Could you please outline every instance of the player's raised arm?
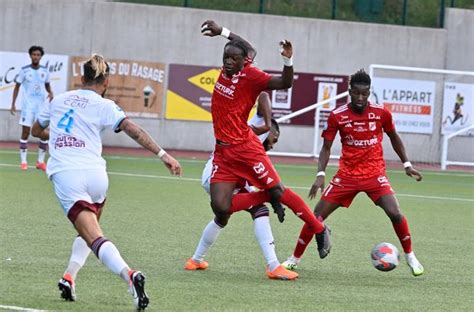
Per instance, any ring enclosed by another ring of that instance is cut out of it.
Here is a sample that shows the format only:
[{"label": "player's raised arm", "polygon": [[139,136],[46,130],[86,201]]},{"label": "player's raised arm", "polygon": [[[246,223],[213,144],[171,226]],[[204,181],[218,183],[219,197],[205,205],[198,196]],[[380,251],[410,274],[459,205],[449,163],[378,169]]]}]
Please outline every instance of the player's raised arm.
[{"label": "player's raised arm", "polygon": [[401,139],[396,130],[390,132],[386,132],[390,139],[392,147],[399,157],[404,166],[406,174],[411,177],[412,177],[417,181],[421,181],[422,179],[422,175],[415,169],[413,167],[410,161],[408,161],[408,157],[407,157],[404,145]]},{"label": "player's raised arm", "polygon": [[284,65],[282,75],[280,76],[276,76],[272,77],[268,83],[268,89],[272,90],[279,89],[287,89],[292,87],[293,81],[293,50],[291,42],[287,40],[282,40],[280,43],[280,50]]},{"label": "player's raised arm", "polygon": [[271,117],[271,102],[268,93],[262,91],[257,99],[257,114],[262,117],[263,117],[264,121],[264,125],[258,127],[254,125],[250,126],[256,135],[260,135],[264,133],[269,131],[272,125]]},{"label": "player's raised arm", "polygon": [[169,170],[171,174],[176,175],[181,175],[182,171],[180,163],[170,155],[156,143],[152,137],[142,128],[132,121],[128,119],[124,119],[121,123],[119,127],[122,130],[131,138],[139,144],[156,155],[162,160],[164,164]]},{"label": "player's raised arm", "polygon": [[331,153],[331,149],[333,142],[332,140],[324,139],[323,144],[320,151],[318,159],[318,168],[315,181],[312,185],[308,196],[310,199],[314,199],[319,189],[323,192],[325,185],[325,172]]},{"label": "player's raised arm", "polygon": [[212,37],[220,35],[230,40],[238,40],[243,42],[247,46],[249,51],[251,51],[249,56],[253,59],[256,55],[256,51],[252,44],[242,37],[236,34],[225,27],[219,26],[215,21],[211,20],[207,20],[201,24],[201,32],[204,36],[208,36]]}]

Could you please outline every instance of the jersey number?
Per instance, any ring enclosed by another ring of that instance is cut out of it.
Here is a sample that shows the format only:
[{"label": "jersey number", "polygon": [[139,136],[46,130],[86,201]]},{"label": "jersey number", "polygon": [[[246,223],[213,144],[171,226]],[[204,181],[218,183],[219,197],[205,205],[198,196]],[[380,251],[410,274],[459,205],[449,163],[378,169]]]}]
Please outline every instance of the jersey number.
[{"label": "jersey number", "polygon": [[61,129],[65,129],[66,133],[70,133],[72,127],[74,123],[74,118],[71,116],[74,114],[74,110],[72,109],[69,110],[69,111],[65,113],[61,119],[59,121],[57,127]]}]

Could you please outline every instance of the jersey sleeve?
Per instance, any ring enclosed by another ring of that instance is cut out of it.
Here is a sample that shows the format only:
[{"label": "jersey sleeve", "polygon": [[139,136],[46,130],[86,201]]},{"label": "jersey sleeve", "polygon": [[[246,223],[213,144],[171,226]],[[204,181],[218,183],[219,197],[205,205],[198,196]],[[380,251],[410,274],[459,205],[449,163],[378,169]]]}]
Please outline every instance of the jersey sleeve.
[{"label": "jersey sleeve", "polygon": [[126,118],[126,116],[122,109],[114,102],[112,101],[107,101],[104,103],[104,107],[102,111],[101,120],[102,127],[106,129],[110,129],[114,131],[116,131],[121,122]]},{"label": "jersey sleeve", "polygon": [[272,76],[256,67],[250,65],[247,74],[249,75],[249,79],[252,81],[252,85],[256,92],[260,93],[262,91],[266,89],[267,89],[268,83]]},{"label": "jersey sleeve", "polygon": [[40,126],[44,129],[48,127],[50,123],[50,106],[53,105],[53,102],[52,102],[48,104],[50,105],[43,105],[43,107],[37,116],[37,120]]},{"label": "jersey sleeve", "polygon": [[389,133],[394,131],[395,130],[395,126],[391,112],[386,109],[384,109],[383,117],[382,122],[382,126],[385,133]]},{"label": "jersey sleeve", "polygon": [[25,73],[23,69],[20,69],[19,73],[16,76],[14,80],[15,80],[15,83],[19,84],[23,83],[23,82],[25,78]]},{"label": "jersey sleeve", "polygon": [[333,112],[331,112],[325,125],[321,136],[325,139],[332,141],[334,140],[338,130],[338,123],[335,116]]},{"label": "jersey sleeve", "polygon": [[50,75],[49,70],[46,69],[45,72],[45,84],[51,83],[50,82]]}]

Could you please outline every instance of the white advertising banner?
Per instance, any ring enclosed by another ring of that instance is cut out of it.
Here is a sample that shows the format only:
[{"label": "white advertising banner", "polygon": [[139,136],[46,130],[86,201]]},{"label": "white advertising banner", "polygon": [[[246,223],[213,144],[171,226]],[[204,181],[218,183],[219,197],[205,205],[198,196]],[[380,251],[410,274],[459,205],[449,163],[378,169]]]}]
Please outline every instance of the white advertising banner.
[{"label": "white advertising banner", "polygon": [[383,104],[385,108],[392,112],[397,131],[402,132],[430,134],[433,132],[433,118],[435,98],[435,82],[429,81],[401,79],[381,78],[374,77],[373,82],[373,100],[379,104]]},{"label": "white advertising banner", "polygon": [[[441,127],[442,134],[448,134],[470,126],[474,124],[474,84],[469,84],[446,82],[444,89],[444,91],[442,121],[442,129]],[[462,134],[465,135],[472,135],[470,132]]]},{"label": "white advertising banner", "polygon": [[[22,67],[31,64],[31,60],[28,53],[8,52],[0,51],[0,109],[10,109],[11,107],[13,91],[15,84],[14,80]],[[50,81],[52,90],[55,95],[65,92],[67,89],[68,65],[68,56],[64,55],[45,54],[39,63],[43,66],[47,66],[50,74]],[[20,91],[15,104],[17,110],[21,110],[22,96],[22,89],[20,86]]]}]

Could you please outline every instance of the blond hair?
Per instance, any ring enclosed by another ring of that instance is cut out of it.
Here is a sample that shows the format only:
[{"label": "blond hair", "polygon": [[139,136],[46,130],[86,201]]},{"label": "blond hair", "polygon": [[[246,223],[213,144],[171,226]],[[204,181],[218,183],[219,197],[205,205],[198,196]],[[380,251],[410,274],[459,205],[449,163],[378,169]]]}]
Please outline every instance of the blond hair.
[{"label": "blond hair", "polygon": [[103,56],[99,54],[94,54],[83,64],[84,72],[84,76],[83,74],[84,79],[87,84],[96,83],[103,83],[105,79],[109,73],[109,67]]}]

